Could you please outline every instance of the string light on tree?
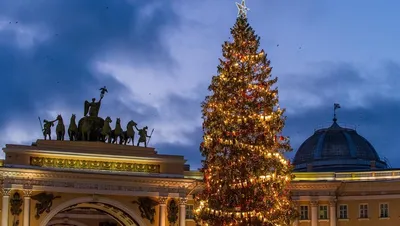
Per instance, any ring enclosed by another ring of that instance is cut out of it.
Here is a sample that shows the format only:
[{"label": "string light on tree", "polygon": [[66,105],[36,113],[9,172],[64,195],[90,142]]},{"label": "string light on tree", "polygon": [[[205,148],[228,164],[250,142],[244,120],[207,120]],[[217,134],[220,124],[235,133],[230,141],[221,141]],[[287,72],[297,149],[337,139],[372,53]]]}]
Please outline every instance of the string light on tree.
[{"label": "string light on tree", "polygon": [[202,172],[204,176],[204,189],[197,199],[197,206],[195,212],[196,219],[200,224],[213,226],[236,225],[270,226],[289,225],[293,219],[297,217],[297,212],[292,201],[288,186],[293,177],[290,162],[282,155],[291,149],[288,138],[280,134],[285,124],[284,109],[279,108],[278,91],[275,86],[278,78],[272,78],[270,63],[265,52],[259,49],[259,38],[249,24],[247,20],[247,8],[244,1],[236,4],[239,11],[236,22],[231,31],[233,41],[223,43],[223,56],[218,67],[218,75],[213,76],[209,89],[211,93],[202,104],[204,137],[199,150],[205,158],[203,162]]}]

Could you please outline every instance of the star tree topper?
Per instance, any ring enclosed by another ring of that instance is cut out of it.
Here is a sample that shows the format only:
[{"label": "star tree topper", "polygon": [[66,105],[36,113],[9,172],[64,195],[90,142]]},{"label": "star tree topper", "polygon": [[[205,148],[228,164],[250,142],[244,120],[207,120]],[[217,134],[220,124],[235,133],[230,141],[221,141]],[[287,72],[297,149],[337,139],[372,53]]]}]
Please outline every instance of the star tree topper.
[{"label": "star tree topper", "polygon": [[247,17],[245,16],[247,16],[247,12],[250,10],[247,6],[246,8],[245,1],[246,0],[242,0],[242,2],[241,3],[237,3],[236,1],[236,5],[238,9],[238,17],[241,16]]}]

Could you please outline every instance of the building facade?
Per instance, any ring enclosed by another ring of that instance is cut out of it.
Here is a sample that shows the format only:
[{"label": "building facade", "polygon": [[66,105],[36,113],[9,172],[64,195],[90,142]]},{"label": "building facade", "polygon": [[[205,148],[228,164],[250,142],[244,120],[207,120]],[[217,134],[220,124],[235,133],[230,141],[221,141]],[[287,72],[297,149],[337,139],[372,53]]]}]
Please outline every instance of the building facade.
[{"label": "building facade", "polygon": [[160,155],[152,148],[111,144],[99,142],[39,140],[31,146],[23,145],[8,145],[4,148],[5,156],[0,172],[2,184],[1,215],[1,226],[15,225],[30,226],[56,226],[60,225],[93,226],[114,226],[177,225],[186,225],[187,206],[188,198],[199,184],[197,180],[184,177],[184,167],[185,159],[181,156]]},{"label": "building facade", "polygon": [[[202,189],[202,175],[197,171],[190,171],[186,165],[183,156],[160,155],[152,148],[83,141],[39,140],[31,145],[8,145],[4,148],[5,160],[1,163],[0,174],[2,196],[1,203],[1,226],[112,226],[182,225],[194,226],[193,215],[194,204],[193,196]],[[372,145],[354,130],[340,127],[335,120],[332,126],[316,131],[297,151],[294,161],[296,178],[291,185],[294,200],[297,204],[300,216],[293,224],[299,226],[315,226],[400,225],[400,217],[397,210],[400,209],[400,170],[390,169],[385,161],[381,160]]]},{"label": "building facade", "polygon": [[317,130],[299,148],[293,161],[296,178],[292,184],[293,198],[297,204],[300,215],[299,219],[295,221],[293,225],[309,225],[313,226],[322,225],[330,226],[343,225],[400,225],[400,220],[397,210],[400,206],[400,171],[389,168],[387,162],[382,160],[372,145],[354,129],[339,126],[335,117],[331,126]]}]

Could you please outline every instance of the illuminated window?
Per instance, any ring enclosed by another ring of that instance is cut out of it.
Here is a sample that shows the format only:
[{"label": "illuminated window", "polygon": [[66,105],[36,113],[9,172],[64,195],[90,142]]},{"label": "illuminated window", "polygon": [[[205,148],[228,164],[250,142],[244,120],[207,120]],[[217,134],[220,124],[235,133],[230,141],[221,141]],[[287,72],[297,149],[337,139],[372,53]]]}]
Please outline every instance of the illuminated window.
[{"label": "illuminated window", "polygon": [[344,204],[340,205],[339,206],[339,219],[348,219],[348,206]]},{"label": "illuminated window", "polygon": [[309,216],[308,206],[300,206],[300,220],[307,220],[309,219],[308,215]]},{"label": "illuminated window", "polygon": [[193,205],[186,205],[186,219],[194,219],[193,209]]},{"label": "illuminated window", "polygon": [[359,218],[368,218],[368,204],[360,204],[359,207]]},{"label": "illuminated window", "polygon": [[389,216],[389,205],[386,203],[381,203],[380,206],[380,218],[388,218]]},{"label": "illuminated window", "polygon": [[319,219],[328,219],[328,206],[326,205],[320,205],[319,208]]}]

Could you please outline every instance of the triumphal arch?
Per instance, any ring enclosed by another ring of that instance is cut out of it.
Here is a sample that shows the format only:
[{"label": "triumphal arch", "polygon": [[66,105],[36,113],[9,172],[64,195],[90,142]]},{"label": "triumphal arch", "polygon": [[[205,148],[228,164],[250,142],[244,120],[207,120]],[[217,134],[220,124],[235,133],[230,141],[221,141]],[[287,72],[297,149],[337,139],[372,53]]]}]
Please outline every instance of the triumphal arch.
[{"label": "triumphal arch", "polygon": [[[183,156],[161,155],[152,147],[146,147],[151,136],[147,132],[147,126],[140,127],[132,120],[127,123],[126,129],[122,129],[121,119],[115,119],[115,127],[110,126],[113,120],[109,116],[104,119],[99,116],[101,101],[107,91],[104,86],[101,90],[100,100],[85,101],[84,114],[77,125],[75,121],[76,115],[71,116],[70,124],[65,126],[61,114],[54,120],[44,120],[43,131],[44,139],[40,139],[30,145],[17,145],[9,144],[4,148],[5,160],[1,162],[0,173],[2,197],[1,201],[1,226],[103,226],[194,225],[188,204],[192,199],[192,194],[200,187],[199,177],[187,175],[188,171]],[[56,121],[56,139],[51,140],[51,129]],[[134,138],[136,130],[139,138]]]}]

